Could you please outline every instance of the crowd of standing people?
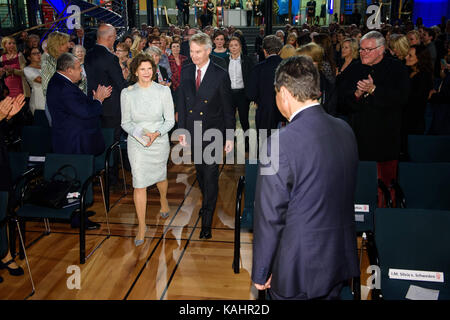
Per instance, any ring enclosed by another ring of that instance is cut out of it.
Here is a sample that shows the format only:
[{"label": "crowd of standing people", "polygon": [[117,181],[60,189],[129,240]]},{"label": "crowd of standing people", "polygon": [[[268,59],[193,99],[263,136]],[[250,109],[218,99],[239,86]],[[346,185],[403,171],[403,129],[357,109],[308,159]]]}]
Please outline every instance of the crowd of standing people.
[{"label": "crowd of standing people", "polygon": [[[223,132],[227,129],[235,129],[235,112],[239,115],[241,127],[248,131],[250,103],[254,101],[256,108],[255,124],[257,129],[278,129],[287,126],[295,116],[279,107],[282,103],[280,88],[274,87],[275,75],[280,64],[289,71],[292,57],[307,56],[309,61],[296,61],[318,81],[310,97],[331,117],[343,119],[352,130],[356,140],[359,160],[377,161],[379,178],[388,184],[395,175],[398,161],[408,158],[406,139],[408,134],[450,134],[449,96],[450,88],[450,25],[448,21],[443,25],[432,28],[384,25],[379,31],[370,31],[362,27],[331,24],[327,27],[295,26],[286,25],[284,30],[277,30],[274,35],[265,35],[263,27],[255,40],[255,51],[251,53],[242,32],[234,27],[213,27],[208,22],[203,29],[170,25],[166,31],[145,25],[118,38],[114,26],[101,24],[93,34],[79,28],[71,35],[55,31],[42,41],[38,35],[22,32],[19,38],[3,37],[0,73],[2,177],[7,175],[7,136],[21,131],[10,130],[30,123],[35,110],[45,110],[52,132],[53,152],[100,154],[106,149],[100,128],[113,128],[115,141],[127,137],[127,155],[133,179],[134,199],[139,224],[135,242],[136,247],[144,243],[147,195],[146,191],[149,186],[156,184],[160,194],[160,217],[167,218],[170,213],[167,197],[167,166],[170,150],[169,134],[174,126],[194,133],[194,120],[204,124],[203,131],[213,127]],[[201,238],[212,238],[211,224],[218,193],[218,165],[201,162],[195,166],[203,197]],[[12,274],[23,273],[7,253],[0,266],[8,268]],[[119,183],[117,161],[111,171],[112,185]],[[227,154],[233,150],[234,142],[223,139],[224,150]],[[88,220],[87,229],[99,229],[99,224]],[[79,217],[74,215],[71,227],[80,227]],[[5,180],[1,190],[9,191],[12,183]],[[193,149],[203,150],[208,146],[191,144]],[[179,136],[181,145],[188,144],[184,136]],[[287,100],[295,98],[295,93],[284,96]],[[186,8],[186,3],[181,0],[179,8]],[[336,123],[328,118],[323,123]],[[247,152],[250,141],[245,141]]]}]

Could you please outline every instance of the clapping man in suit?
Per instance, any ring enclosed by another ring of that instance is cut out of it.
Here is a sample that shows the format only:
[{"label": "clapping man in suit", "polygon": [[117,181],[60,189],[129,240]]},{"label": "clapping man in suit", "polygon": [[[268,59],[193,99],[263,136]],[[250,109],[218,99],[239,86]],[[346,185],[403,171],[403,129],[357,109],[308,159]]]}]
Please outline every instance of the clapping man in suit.
[{"label": "clapping man in suit", "polygon": [[[68,53],[64,53],[57,60],[56,72],[50,80],[47,89],[46,101],[52,120],[52,138],[53,152],[64,154],[87,154],[98,155],[104,152],[105,146],[100,125],[100,119],[102,112],[102,102],[111,95],[111,87],[99,86],[92,92],[93,98],[89,97],[75,84],[81,80],[81,74],[82,70],[80,62],[73,54]],[[86,229],[98,229],[100,225],[87,219]],[[79,216],[77,213],[72,219],[72,227],[79,227]]]},{"label": "clapping man in suit", "polygon": [[[203,133],[209,129],[218,129],[224,138],[226,129],[235,129],[235,110],[232,105],[231,86],[228,73],[209,59],[212,48],[211,38],[207,34],[199,33],[192,36],[190,40],[190,53],[193,63],[185,66],[181,72],[181,79],[178,91],[178,101],[177,106],[178,114],[178,128],[187,130],[191,137],[191,154],[201,154],[210,143],[202,141]],[[211,164],[207,164],[204,158],[198,159],[194,158],[197,178],[203,195],[202,207],[200,211],[202,219],[202,226],[200,238],[208,239],[212,237],[211,230],[212,220],[218,195],[219,164],[215,161]],[[227,154],[233,150],[234,140],[234,134],[231,140],[226,140],[224,149]],[[180,135],[179,139],[181,146],[186,146],[188,142],[186,135]],[[200,125],[201,138],[194,136],[194,121],[196,126]],[[213,157],[223,159],[219,154]]]},{"label": "clapping man in suit", "polygon": [[[279,150],[271,152],[268,164],[260,163],[255,198],[252,280],[258,290],[269,289],[268,293],[272,299],[338,299],[345,282],[354,277],[359,276],[359,268],[354,217],[354,197],[358,159],[356,139],[351,128],[343,120],[329,116],[318,102],[320,95],[320,76],[310,57],[296,56],[283,61],[278,68],[275,77],[276,101],[281,112],[289,121],[288,125],[267,139],[267,150]],[[278,143],[279,148],[273,148],[273,143]]]},{"label": "clapping man in suit", "polygon": [[[88,87],[88,95],[91,96],[93,91],[98,85],[111,86],[112,90],[111,96],[104,101],[103,106],[101,121],[103,128],[114,128],[114,137],[115,141],[119,141],[121,133],[121,118],[120,95],[121,91],[126,85],[126,81],[123,76],[121,67],[118,58],[114,53],[113,46],[116,39],[116,30],[111,24],[104,24],[99,26],[97,33],[97,42],[92,49],[87,53],[84,64],[87,77]],[[114,154],[114,166],[110,172],[111,185],[115,185],[118,181],[118,169],[117,165],[119,161],[119,156],[116,151]]]}]

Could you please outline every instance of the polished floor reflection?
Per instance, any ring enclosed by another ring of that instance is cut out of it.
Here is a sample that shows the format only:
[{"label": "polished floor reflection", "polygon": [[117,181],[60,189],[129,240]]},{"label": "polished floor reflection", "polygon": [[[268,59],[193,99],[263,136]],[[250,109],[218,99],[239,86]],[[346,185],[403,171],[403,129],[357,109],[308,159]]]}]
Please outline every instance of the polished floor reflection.
[{"label": "polished floor reflection", "polygon": [[[136,248],[133,241],[137,231],[137,221],[131,187],[128,191],[128,195],[120,199],[120,189],[111,194],[112,202],[121,199],[109,212],[109,223],[111,234],[109,238],[102,197],[98,186],[94,188],[95,193],[94,204],[90,209],[97,213],[91,220],[101,223],[101,230],[87,231],[86,252],[100,246],[89,258],[84,265],[79,265],[79,238],[77,229],[71,229],[68,223],[51,222],[51,234],[43,236],[44,226],[43,222],[28,222],[26,235],[27,253],[37,291],[30,300],[49,299],[112,300],[171,299],[234,299],[251,300],[257,298],[258,292],[251,284],[252,244],[252,234],[244,229],[241,233],[241,259],[240,274],[235,274],[232,269],[233,253],[235,196],[239,176],[244,174],[244,165],[224,165],[221,169],[219,181],[219,195],[213,221],[212,240],[199,240],[201,222],[198,215],[201,204],[201,193],[195,178],[195,169],[193,165],[170,165],[168,167],[170,216],[165,220],[160,217],[159,195],[156,186],[149,189],[146,221],[148,226],[145,244]],[[0,286],[0,299],[23,299],[32,291],[25,262],[16,258],[17,263],[25,269],[25,275],[18,277],[11,276],[4,270],[0,271],[4,281]],[[80,268],[80,288],[73,288],[73,266]],[[367,256],[363,255],[361,271],[368,267]],[[131,185],[131,175],[127,171],[126,182]]]},{"label": "polished floor reflection", "polygon": [[[148,192],[148,208],[146,219],[148,227],[145,244],[135,248],[133,240],[137,230],[137,220],[131,191],[114,206],[109,214],[109,221],[111,236],[107,238],[108,231],[100,191],[95,187],[95,202],[91,209],[97,213],[91,220],[101,223],[102,229],[87,232],[87,253],[100,244],[102,245],[91,255],[84,265],[79,265],[79,238],[76,229],[71,229],[69,224],[52,222],[50,235],[42,236],[45,224],[38,222],[28,222],[26,236],[27,252],[36,288],[36,292],[30,299],[233,299],[256,299],[257,291],[252,287],[250,278],[252,233],[242,231],[241,258],[241,273],[235,274],[232,269],[234,230],[234,212],[236,188],[239,175],[244,173],[243,165],[223,166],[220,176],[220,191],[213,223],[213,238],[209,240],[199,240],[200,222],[198,214],[201,204],[201,194],[195,179],[195,170],[193,166],[185,165],[169,165],[169,183],[168,198],[171,211],[168,219],[162,219],[159,215],[159,195],[156,188],[151,188]],[[31,290],[28,274],[20,277],[13,277],[2,271],[5,282],[1,284],[0,299],[23,299]],[[81,289],[69,289],[72,274],[67,272],[69,267],[75,265],[81,268]],[[119,190],[112,195],[113,200],[119,198],[120,194]],[[25,263],[17,258],[18,263],[25,268]],[[131,177],[127,173],[127,182],[131,185]]]}]

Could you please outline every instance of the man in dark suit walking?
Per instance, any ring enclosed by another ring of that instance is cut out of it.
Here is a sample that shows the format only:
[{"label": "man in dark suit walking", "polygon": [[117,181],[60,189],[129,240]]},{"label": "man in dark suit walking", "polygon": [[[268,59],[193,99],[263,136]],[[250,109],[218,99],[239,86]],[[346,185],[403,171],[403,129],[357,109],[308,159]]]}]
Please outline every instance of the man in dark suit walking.
[{"label": "man in dark suit walking", "polygon": [[[97,33],[97,42],[92,49],[87,54],[85,60],[85,67],[88,85],[88,95],[91,96],[92,92],[98,85],[111,86],[112,90],[111,96],[104,101],[101,121],[103,128],[114,128],[114,137],[116,142],[120,139],[121,131],[121,117],[120,98],[121,90],[126,86],[126,82],[123,76],[119,61],[117,56],[113,54],[113,46],[116,39],[116,29],[111,25],[106,24],[99,26]],[[114,162],[115,166],[111,171],[111,184],[117,183],[118,170],[117,166],[119,158],[117,152],[114,155]]]},{"label": "man in dark suit walking", "polygon": [[[289,124],[265,141],[271,151],[268,164],[260,164],[255,197],[253,260],[252,279],[258,290],[268,289],[271,299],[338,299],[342,288],[347,280],[359,275],[359,269],[354,218],[354,197],[358,159],[356,140],[351,128],[342,120],[329,116],[318,102],[320,94],[319,74],[311,59],[305,56],[296,56],[283,61],[277,70],[275,78],[276,100],[281,113],[289,120]],[[279,148],[272,147],[277,143]]]},{"label": "man in dark suit walking", "polygon": [[[202,155],[205,148],[210,145],[209,141],[203,141],[203,133],[209,129],[220,130],[221,138],[225,137],[225,129],[235,129],[235,110],[232,103],[230,80],[227,72],[212,62],[209,56],[212,49],[212,43],[210,37],[203,33],[198,33],[190,38],[190,53],[193,63],[184,67],[181,72],[181,79],[178,91],[178,101],[177,105],[178,115],[178,128],[187,130],[190,135],[191,152],[194,157],[197,178],[203,195],[202,207],[200,211],[202,219],[202,229],[199,237],[207,239],[212,237],[211,230],[212,220],[218,195],[219,163],[223,159],[221,150],[223,142],[212,156],[215,160],[212,163]],[[233,150],[234,140],[234,134],[230,140],[226,140],[224,149],[227,154]],[[186,146],[189,141],[187,135],[180,135],[179,139],[181,146]],[[213,139],[211,144],[220,142]],[[200,160],[195,156],[200,154]]]},{"label": "man in dark suit walking", "polygon": [[[102,112],[102,102],[111,95],[111,87],[106,87],[99,85],[93,93],[93,98],[86,96],[82,90],[75,84],[81,80],[81,75],[82,69],[79,60],[73,55],[69,53],[64,53],[57,60],[56,72],[50,80],[48,85],[46,99],[47,106],[53,121],[52,130],[52,136],[53,152],[64,154],[85,154],[100,155],[105,149],[105,145],[100,125],[100,119]],[[100,225],[88,220],[86,224],[86,229],[98,229]],[[72,227],[79,227],[79,215],[74,215],[72,222]]]},{"label": "man in dark suit walking", "polygon": [[[274,86],[273,88],[275,71],[277,67],[282,60],[278,54],[283,45],[280,39],[272,34],[264,38],[262,47],[266,59],[255,66],[251,74],[249,83],[246,94],[250,101],[256,102],[257,106],[255,118],[256,127],[258,130],[263,129],[276,129],[280,121],[285,121],[276,107]],[[269,131],[267,135],[271,135]]]}]

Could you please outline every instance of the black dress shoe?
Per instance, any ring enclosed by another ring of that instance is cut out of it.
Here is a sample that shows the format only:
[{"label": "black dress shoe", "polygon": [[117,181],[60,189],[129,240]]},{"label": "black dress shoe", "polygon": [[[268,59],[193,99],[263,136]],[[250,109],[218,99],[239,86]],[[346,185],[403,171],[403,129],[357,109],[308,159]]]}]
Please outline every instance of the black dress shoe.
[{"label": "black dress shoe", "polygon": [[[86,217],[90,217],[95,215],[96,213],[96,212],[89,210],[87,211],[85,211]],[[73,212],[76,213],[78,214],[80,211],[80,209],[77,209]]]},{"label": "black dress shoe", "polygon": [[4,278],[0,277],[0,283],[4,282],[3,281],[3,279]]},{"label": "black dress shoe", "polygon": [[200,239],[208,239],[212,238],[211,229],[209,228],[207,229],[202,229],[200,233]]},{"label": "black dress shoe", "polygon": [[24,274],[24,273],[23,269],[19,266],[17,266],[19,267],[14,269],[9,267],[10,264],[16,261],[13,260],[15,259],[12,259],[5,263],[4,264],[1,260],[0,263],[0,269],[5,269],[5,268],[9,271],[10,275],[15,276],[19,276]]},{"label": "black dress shoe", "polygon": [[[100,228],[100,224],[98,223],[93,222],[86,218],[85,227],[86,230],[95,230]],[[71,226],[73,228],[80,228],[80,220],[78,215],[73,218],[72,217]]]}]

